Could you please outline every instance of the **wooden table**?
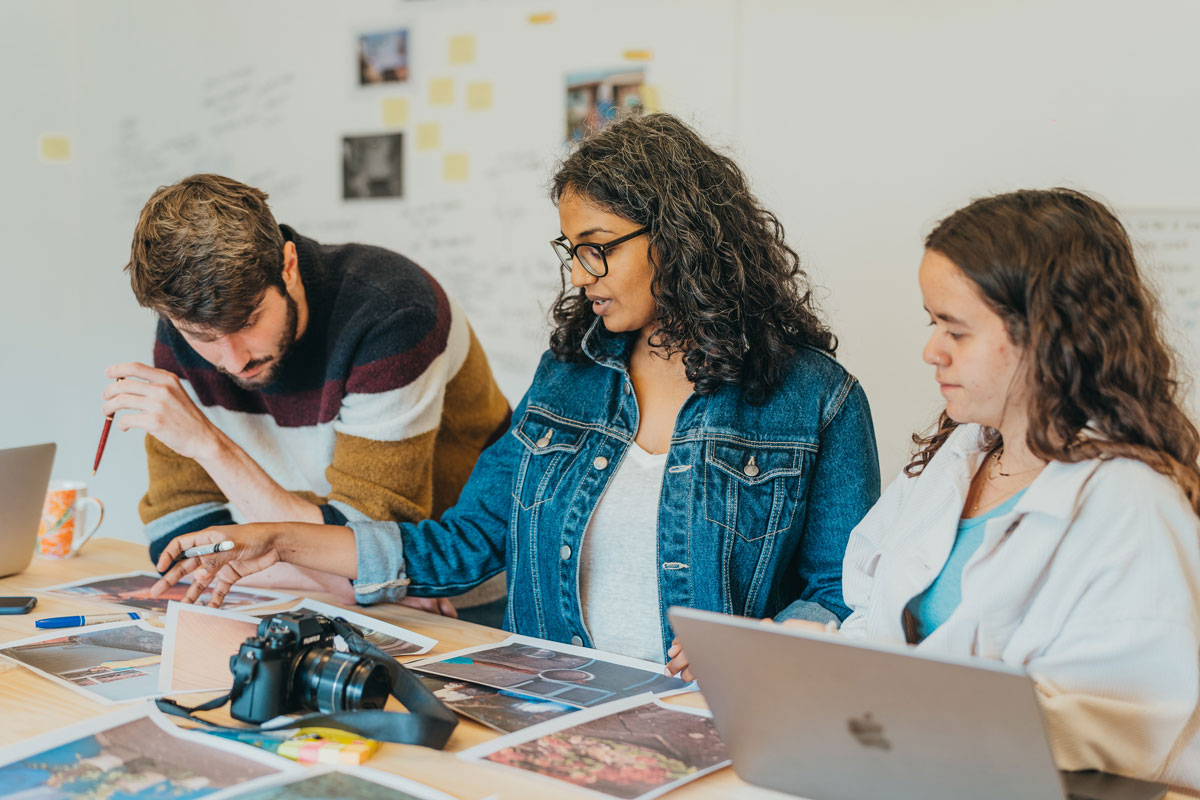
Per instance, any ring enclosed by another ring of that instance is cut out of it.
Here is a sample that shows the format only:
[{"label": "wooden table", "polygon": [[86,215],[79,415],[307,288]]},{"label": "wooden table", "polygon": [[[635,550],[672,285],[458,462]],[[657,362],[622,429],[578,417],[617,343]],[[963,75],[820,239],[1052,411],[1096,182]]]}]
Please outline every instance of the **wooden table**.
[{"label": "wooden table", "polygon": [[[462,762],[452,754],[496,737],[500,734],[462,717],[445,751],[385,743],[367,763],[371,767],[405,776],[466,800],[490,797],[536,800],[593,796],[564,783],[539,779],[513,769]],[[80,557],[59,561],[35,560],[26,572],[0,580],[0,595],[36,595],[40,599],[34,613],[21,616],[0,616],[0,643],[44,633],[33,626],[37,617],[113,612],[113,605],[38,593],[40,588],[89,577],[151,568],[144,545],[113,539],[98,539],[88,543]],[[117,706],[106,706],[39,676],[22,667],[5,662],[0,667],[0,757],[5,746],[77,722],[113,711]],[[506,639],[506,632],[426,613],[393,604],[379,604],[360,611],[440,640],[431,655]],[[752,786],[740,780],[730,768],[702,778],[667,795],[680,800],[795,800],[792,796]],[[668,701],[703,707],[703,699],[692,693]],[[205,696],[192,694],[181,699],[190,706]],[[311,595],[316,599],[337,604],[331,596]],[[1186,800],[1182,795],[1171,793],[1167,800]]]},{"label": "wooden table", "polygon": [[[592,796],[569,785],[525,775],[518,770],[463,762],[452,754],[491,739],[500,734],[462,717],[445,751],[385,743],[366,765],[402,775],[466,800],[477,800],[490,796],[535,800]],[[39,603],[31,615],[0,616],[0,642],[12,641],[47,632],[34,628],[34,620],[40,617],[109,612],[119,609],[109,604],[43,594],[38,589],[88,577],[150,568],[145,545],[113,539],[96,539],[86,545],[79,557],[58,561],[35,559],[27,571],[0,580],[0,595],[36,595]],[[107,713],[120,707],[101,704],[14,664],[0,662],[0,757],[4,746],[74,723]],[[440,640],[432,655],[505,639],[508,633],[391,604],[381,604],[358,610]],[[668,795],[672,798],[782,800],[791,796],[745,784],[730,768],[702,778]],[[693,694],[672,700],[689,705],[704,705],[701,698]],[[202,696],[193,694],[180,699],[189,705],[199,701]],[[313,595],[315,599],[336,603],[330,596]]]}]

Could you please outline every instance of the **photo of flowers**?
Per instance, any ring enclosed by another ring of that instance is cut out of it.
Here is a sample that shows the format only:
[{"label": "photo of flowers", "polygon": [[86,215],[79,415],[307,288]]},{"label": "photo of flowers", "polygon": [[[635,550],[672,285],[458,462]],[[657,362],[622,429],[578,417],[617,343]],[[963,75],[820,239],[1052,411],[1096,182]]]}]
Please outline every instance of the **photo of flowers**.
[{"label": "photo of flowers", "polygon": [[484,761],[524,770],[622,800],[647,800],[730,764],[729,756],[706,711],[667,705],[648,697],[631,699],[540,725],[461,753],[463,759]]},{"label": "photo of flowers", "polygon": [[[150,597],[149,590],[160,577],[155,572],[132,572],[88,579],[46,588],[44,591],[59,595],[113,603],[159,614],[166,614],[168,601],[182,601],[190,585],[182,582],[170,588],[160,597]],[[293,600],[295,596],[264,589],[233,589],[225,598],[222,607],[228,609],[247,609],[269,604]],[[209,596],[206,592],[196,602],[202,604],[207,602]]]},{"label": "photo of flowers", "polygon": [[69,800],[134,800],[170,798],[174,800],[226,796],[241,783],[300,769],[281,760],[278,767],[251,749],[238,746],[210,746],[178,734],[157,723],[142,709],[123,711],[39,738],[21,750],[33,750],[0,767],[0,785],[7,796]]},{"label": "photo of flowers", "polygon": [[416,671],[493,687],[524,695],[546,698],[575,707],[587,707],[648,692],[662,694],[689,690],[689,684],[680,679],[663,675],[661,665],[520,636],[513,636],[499,644],[465,649],[434,659],[417,662],[408,666]]},{"label": "photo of flowers", "polygon": [[577,711],[574,707],[549,700],[532,698],[493,688],[429,675],[419,675],[420,680],[444,703],[458,714],[501,732],[510,733]]},{"label": "photo of flowers", "polygon": [[163,641],[163,633],[134,621],[96,625],[72,634],[50,633],[5,645],[0,654],[14,660],[48,678],[104,703],[117,703],[157,696]]}]

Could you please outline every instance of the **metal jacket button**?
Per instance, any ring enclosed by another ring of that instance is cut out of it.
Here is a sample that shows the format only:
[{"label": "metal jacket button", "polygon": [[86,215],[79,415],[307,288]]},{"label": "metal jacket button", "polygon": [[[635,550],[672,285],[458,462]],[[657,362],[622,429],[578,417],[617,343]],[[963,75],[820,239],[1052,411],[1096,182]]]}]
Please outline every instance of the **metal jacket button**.
[{"label": "metal jacket button", "polygon": [[545,448],[550,444],[552,437],[552,432],[548,431],[537,441],[537,446],[541,448]]},{"label": "metal jacket button", "polygon": [[571,644],[578,647],[583,645],[583,641],[581,637],[577,635],[571,637]]},{"label": "metal jacket button", "polygon": [[563,545],[560,550],[561,559],[566,560],[570,558],[572,551],[570,547],[571,546]]},{"label": "metal jacket button", "polygon": [[609,463],[607,458],[603,456],[598,456],[594,459],[593,464],[594,468],[598,470],[602,470],[606,469]]},{"label": "metal jacket button", "polygon": [[760,472],[759,468],[755,463],[755,459],[752,455],[744,468],[744,474],[747,476],[752,478],[757,476]]}]

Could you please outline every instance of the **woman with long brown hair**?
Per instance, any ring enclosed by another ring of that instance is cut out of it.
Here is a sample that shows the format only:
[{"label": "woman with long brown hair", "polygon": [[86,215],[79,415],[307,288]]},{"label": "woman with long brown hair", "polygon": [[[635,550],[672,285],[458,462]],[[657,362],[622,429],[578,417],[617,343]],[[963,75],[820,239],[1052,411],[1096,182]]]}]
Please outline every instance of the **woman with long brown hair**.
[{"label": "woman with long brown hair", "polygon": [[947,405],[933,434],[915,437],[916,456],[852,533],[844,565],[844,594],[852,613],[840,628],[848,636],[912,644],[927,652],[998,659],[1025,669],[1036,681],[1060,769],[1100,769],[1200,789],[1200,518],[1200,435],[1183,410],[1176,366],[1157,324],[1155,300],[1138,270],[1128,236],[1110,209],[1077,190],[1017,191],[979,200],[945,218],[928,237],[918,280],[933,330],[922,357],[932,367]]}]

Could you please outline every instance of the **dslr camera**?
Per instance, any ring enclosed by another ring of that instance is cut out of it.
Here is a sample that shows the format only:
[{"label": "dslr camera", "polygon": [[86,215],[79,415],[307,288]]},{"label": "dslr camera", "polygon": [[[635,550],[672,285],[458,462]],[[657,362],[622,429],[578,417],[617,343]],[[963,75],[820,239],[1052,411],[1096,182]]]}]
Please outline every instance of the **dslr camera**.
[{"label": "dslr camera", "polygon": [[282,612],[260,622],[255,636],[248,637],[229,662],[235,681],[230,713],[237,720],[256,724],[300,710],[315,710],[324,713],[383,708],[393,685],[392,666],[382,659],[365,652],[340,652],[335,647],[335,638],[341,634],[355,650],[370,648],[360,636],[344,636],[343,631],[357,633],[345,620],[334,621],[322,615],[309,612]]}]

